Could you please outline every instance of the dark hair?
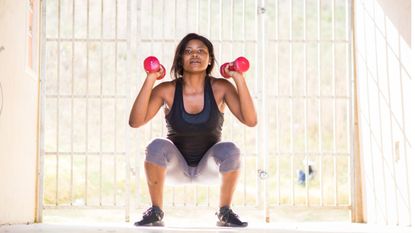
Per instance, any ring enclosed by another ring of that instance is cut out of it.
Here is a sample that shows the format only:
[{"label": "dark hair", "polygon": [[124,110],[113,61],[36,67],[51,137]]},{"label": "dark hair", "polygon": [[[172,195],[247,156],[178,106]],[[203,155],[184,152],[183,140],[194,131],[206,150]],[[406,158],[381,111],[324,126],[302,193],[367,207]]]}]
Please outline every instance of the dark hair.
[{"label": "dark hair", "polygon": [[214,67],[214,63],[215,59],[213,44],[206,38],[202,36],[195,33],[189,33],[181,40],[176,49],[174,58],[171,70],[171,74],[174,79],[176,79],[182,76],[183,76],[183,56],[186,46],[190,40],[198,40],[205,44],[207,46],[210,59],[210,66],[209,64],[206,70],[206,75],[208,75],[209,76]]}]

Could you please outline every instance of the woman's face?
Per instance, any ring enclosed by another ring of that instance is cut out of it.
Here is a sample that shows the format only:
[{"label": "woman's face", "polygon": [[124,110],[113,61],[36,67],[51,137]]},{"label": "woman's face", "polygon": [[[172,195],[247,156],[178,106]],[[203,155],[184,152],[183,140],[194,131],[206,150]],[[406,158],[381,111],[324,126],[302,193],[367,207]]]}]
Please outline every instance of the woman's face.
[{"label": "woman's face", "polygon": [[187,44],[183,53],[183,68],[184,72],[201,72],[206,71],[207,68],[210,62],[210,58],[207,46],[201,41],[196,39],[192,40],[190,40]]}]

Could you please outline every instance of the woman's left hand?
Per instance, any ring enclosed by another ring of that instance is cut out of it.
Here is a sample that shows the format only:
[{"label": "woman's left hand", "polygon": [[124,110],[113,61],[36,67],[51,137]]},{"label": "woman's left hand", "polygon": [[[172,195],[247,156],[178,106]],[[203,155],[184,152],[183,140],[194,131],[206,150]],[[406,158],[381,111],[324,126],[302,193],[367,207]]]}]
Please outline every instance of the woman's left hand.
[{"label": "woman's left hand", "polygon": [[225,72],[235,80],[236,79],[243,78],[243,73],[237,72],[238,71],[233,71],[229,70],[229,63],[225,68]]}]

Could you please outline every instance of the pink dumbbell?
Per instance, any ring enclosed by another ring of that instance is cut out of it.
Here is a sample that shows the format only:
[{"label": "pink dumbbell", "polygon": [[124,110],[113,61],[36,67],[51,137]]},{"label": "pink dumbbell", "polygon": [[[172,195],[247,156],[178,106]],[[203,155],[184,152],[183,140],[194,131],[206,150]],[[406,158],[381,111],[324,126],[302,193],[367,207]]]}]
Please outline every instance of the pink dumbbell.
[{"label": "pink dumbbell", "polygon": [[230,78],[231,76],[228,75],[225,71],[226,66],[229,64],[229,71],[233,71],[242,72],[240,73],[246,72],[249,68],[249,61],[244,57],[238,57],[235,61],[228,63],[224,63],[220,68],[220,72],[222,76],[226,78]]},{"label": "pink dumbbell", "polygon": [[152,56],[148,56],[144,61],[144,69],[148,72],[156,72],[160,71],[160,68],[164,69],[163,70],[163,72],[161,76],[157,77],[157,80],[163,79],[166,73],[166,71],[164,67],[159,61],[156,57]]}]

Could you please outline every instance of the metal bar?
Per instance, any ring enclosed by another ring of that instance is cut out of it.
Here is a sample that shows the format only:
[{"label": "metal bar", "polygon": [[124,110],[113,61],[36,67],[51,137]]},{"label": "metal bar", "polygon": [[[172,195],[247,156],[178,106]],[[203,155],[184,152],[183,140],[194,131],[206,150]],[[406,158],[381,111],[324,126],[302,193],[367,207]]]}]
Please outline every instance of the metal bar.
[{"label": "metal bar", "polygon": [[[197,24],[197,32],[200,32],[199,18],[200,16],[200,0],[197,0],[197,16],[196,18],[197,22],[196,26]],[[197,206],[199,205],[197,195],[198,197],[198,186],[195,186],[194,189],[194,205]],[[164,124],[161,124],[163,128],[164,130]]]},{"label": "metal bar", "polygon": [[189,6],[188,1],[190,0],[186,0],[185,6],[185,10],[187,18],[186,23],[186,28],[190,29],[188,28],[190,28],[189,25],[189,15],[190,15],[189,11],[189,7],[188,4]]},{"label": "metal bar", "polygon": [[117,98],[126,99],[129,97],[126,95],[118,94],[114,95],[108,94],[103,94],[102,96],[98,95],[90,94],[76,94],[72,95],[68,94],[46,94],[46,98],[57,98],[59,95],[59,97],[64,99],[67,98],[82,98],[80,99],[89,98],[93,98],[97,99],[102,97],[104,99],[110,99]]},{"label": "metal bar", "polygon": [[[292,195],[291,204],[295,206],[295,199],[294,178],[294,156],[293,158],[292,154],[294,151],[294,147],[293,122],[293,101],[294,100],[290,99],[290,146],[291,164],[290,168],[291,180],[291,197]],[[289,43],[289,73],[290,83],[289,92],[292,97],[293,94],[293,88],[294,84],[293,77],[293,47],[292,43]],[[292,40],[293,36],[293,0],[290,0],[290,6],[289,13],[290,11],[289,24],[289,39]]]},{"label": "metal bar", "polygon": [[340,44],[345,43],[349,43],[349,41],[340,39],[320,39],[322,40],[314,39],[296,39],[292,38],[293,39],[272,39],[269,41],[275,41],[289,43],[301,43],[299,44],[308,43],[315,43],[319,42],[332,43],[336,43]]},{"label": "metal bar", "polygon": [[[233,25],[234,19],[234,1],[232,0],[230,2],[231,7],[230,12],[230,23],[231,27],[230,32],[230,40],[232,41],[234,38],[233,33],[234,35],[234,29]],[[232,141],[234,141],[234,131],[235,119],[233,116],[231,119],[230,136]],[[233,60],[234,54],[234,48],[233,44],[235,43],[231,43],[230,47],[230,55]]]},{"label": "metal bar", "polygon": [[[349,43],[349,41],[342,39],[334,39],[336,40],[328,39],[323,39],[319,40],[315,39],[306,39],[308,40],[301,39],[297,39],[291,38],[293,39],[269,39],[267,40],[271,42],[275,42],[296,43],[316,43],[320,41],[322,42],[331,43]],[[216,43],[222,43],[220,42],[227,43],[245,43],[243,42],[250,43],[257,43],[257,41],[256,40],[248,39],[233,39],[235,40],[227,39],[221,39],[223,40],[217,39],[212,39],[211,42]],[[152,42],[150,41],[157,42],[176,42],[176,39],[162,39],[154,38],[153,40],[144,38],[140,41],[145,42]],[[110,42],[114,40],[109,39],[104,39],[109,41]],[[85,39],[74,39],[76,40],[80,40],[81,41]],[[93,39],[90,40],[93,41]],[[71,39],[66,39],[69,40]]]},{"label": "metal bar", "polygon": [[[308,93],[307,70],[307,45],[308,44],[304,43],[303,50],[303,57],[304,61],[303,66],[304,91],[305,98],[304,103],[304,153],[306,154],[305,159],[305,164],[304,168],[305,176],[306,200],[306,206],[309,206],[309,167],[308,144]],[[303,38],[305,42],[307,38],[307,13],[306,15],[307,7],[307,1],[303,1],[303,17],[304,21],[303,34]]]},{"label": "metal bar", "polygon": [[[338,99],[336,100],[343,99],[347,100],[351,97],[347,96],[343,96],[337,95],[339,96],[335,97],[331,95],[323,95],[320,97],[308,96],[286,95],[282,95],[278,96],[271,96],[267,98],[289,99],[312,99],[310,100],[317,99]],[[99,95],[89,95],[75,94],[77,95],[73,95],[73,99],[74,98],[87,98],[96,99],[101,98],[101,96]],[[125,99],[129,98],[125,95],[119,95],[121,94],[116,95],[112,95],[106,94],[102,96],[103,99],[110,99],[114,98]],[[67,94],[58,95],[62,99],[68,98],[72,98],[72,96]],[[57,98],[58,96],[57,94],[47,94],[46,97],[49,98]]]},{"label": "metal bar", "polygon": [[174,38],[170,40],[166,40],[169,42],[174,42],[174,44],[177,40],[177,16],[176,12],[177,14],[177,0],[175,0],[174,9],[174,30],[175,38]]},{"label": "metal bar", "polygon": [[284,205],[276,206],[272,206],[271,209],[273,210],[277,210],[281,211],[282,210],[292,211],[303,210],[309,210],[313,211],[318,210],[351,210],[351,209],[350,205],[337,205],[339,206],[329,205],[324,206],[316,205],[311,205],[307,206],[299,205],[293,206],[289,204],[282,204]]},{"label": "metal bar", "polygon": [[[322,94],[321,89],[321,0],[317,0],[317,74],[319,86],[318,84],[319,91],[318,89],[319,94],[318,107],[319,112],[318,113],[319,124],[318,133],[319,141],[318,139],[319,145],[319,153],[322,153],[323,149],[322,148],[322,119],[321,117],[322,113],[321,98]],[[322,172],[319,173],[320,193],[320,206],[323,206],[324,190],[324,185],[323,181]],[[323,171],[323,158],[319,157],[319,166],[321,171]]]},{"label": "metal bar", "polygon": [[[244,40],[240,39],[236,39],[232,41],[233,40],[227,39],[211,39],[210,41],[213,43],[219,43],[223,42],[232,43],[232,42],[239,43],[244,42]],[[167,39],[164,41],[169,42],[175,42],[178,40],[176,39]],[[252,43],[256,43],[256,40],[253,40],[247,39],[246,42]],[[161,42],[164,40],[155,38],[154,41],[157,42]],[[150,39],[142,39],[143,42],[150,42]],[[221,11],[222,11],[222,9],[218,9]]]},{"label": "metal bar", "polygon": [[[331,45],[332,67],[332,75],[333,89],[332,87],[333,96],[336,96],[337,91],[336,88],[336,74],[335,76],[336,68],[335,46],[335,44]],[[337,150],[336,129],[336,111],[337,103],[336,98],[335,98],[332,103],[333,103],[332,107],[333,114],[332,112],[333,118],[333,149],[336,154]],[[336,206],[338,203],[338,189],[337,168],[337,157],[334,156],[333,159],[334,181],[334,195],[335,193],[334,202]],[[335,19],[336,15],[335,14],[335,0],[332,0],[331,13],[332,23],[331,32],[332,40],[334,40],[335,36],[335,25],[336,27]]]},{"label": "metal bar", "polygon": [[[340,157],[346,157],[350,156],[349,153],[328,153],[330,154],[325,153],[311,152],[303,153],[297,152],[291,153],[288,151],[279,151],[281,152],[273,153],[270,152],[271,155],[280,156],[289,156],[293,155],[295,157],[302,157],[306,155],[324,157],[328,155]],[[76,152],[76,151],[72,154],[74,155],[94,156],[100,156],[100,152]],[[101,156],[107,157],[116,156],[124,156],[128,153],[122,152],[106,152],[106,153]],[[55,156],[57,152],[49,151],[44,153],[45,156]],[[71,154],[70,152],[60,152],[58,153],[62,156],[70,156]],[[257,155],[258,154],[254,154],[246,153],[246,156],[256,157]]]},{"label": "metal bar", "polygon": [[353,127],[353,98],[352,100],[353,93],[350,87],[351,82],[353,82],[353,78],[351,77],[352,71],[351,60],[351,56],[350,56],[352,49],[350,42],[350,34],[352,33],[348,32],[353,30],[350,21],[350,15],[349,7],[353,4],[349,4],[349,0],[344,0],[345,8],[345,39],[349,41],[348,45],[348,49],[346,51],[345,64],[346,62],[346,77],[349,77],[349,82],[347,82],[346,91],[349,95],[348,107],[347,116],[346,127],[349,131],[347,133],[347,144],[346,148],[349,148],[350,157],[349,161],[348,172],[348,186],[350,187],[348,195],[349,195],[348,205],[352,205],[352,198],[354,198],[354,184],[352,184],[352,178],[353,170],[358,169],[354,167],[353,156],[353,146],[350,144],[353,140],[353,136],[352,132],[354,132]]},{"label": "metal bar", "polygon": [[[243,196],[244,206],[246,206],[247,194],[247,186],[246,184],[247,180],[246,157],[247,157],[245,153],[246,151],[247,140],[246,137],[246,127],[243,127],[244,133],[243,142],[244,140],[243,148],[244,154],[243,158],[244,164],[243,168],[244,170],[244,186],[243,188],[244,192]],[[242,25],[243,25],[242,29],[243,41],[247,40],[246,39],[245,30],[245,0],[242,0]],[[244,53],[246,53],[246,43],[244,43]]]},{"label": "metal bar", "polygon": [[[101,0],[101,23],[100,30],[101,28],[100,34],[101,38],[100,43],[100,97],[101,95],[100,102],[100,116],[99,120],[100,130],[99,128],[100,139],[99,146],[101,155],[102,155],[103,147],[102,143],[103,139],[102,135],[103,119],[103,106],[102,102],[103,88],[103,39],[102,41],[103,35],[103,20],[104,8],[104,4],[103,0]],[[99,202],[101,206],[102,204],[102,171],[103,165],[102,156],[100,156],[99,167],[100,172],[99,187]]]},{"label": "metal bar", "polygon": [[[63,210],[72,209],[85,210],[96,209],[121,210],[125,207],[123,206],[101,205],[99,205],[79,206],[61,205],[57,206],[51,205],[46,205],[45,204],[44,209],[55,210]],[[350,210],[350,206],[346,205],[332,206],[325,206],[323,207],[311,205],[310,207],[307,207],[307,209],[312,210]],[[303,206],[302,206],[280,205],[282,206],[274,207],[270,207],[270,209],[287,210],[300,210],[304,208],[304,206]],[[249,206],[244,208],[244,210],[257,210],[257,208],[255,207]],[[192,211],[191,208],[194,208],[191,206],[182,206],[187,210]],[[205,208],[210,211],[211,209],[210,207],[206,206],[199,206],[199,208]],[[168,206],[171,207],[175,207],[173,206]]]},{"label": "metal bar", "polygon": [[[280,94],[279,90],[280,86],[279,63],[280,59],[279,52],[279,45],[281,44],[277,43],[280,41],[279,36],[280,31],[279,22],[279,0],[275,1],[275,24],[276,30],[275,28],[276,35],[275,39],[276,43],[276,72],[275,70],[277,77],[276,86],[275,90],[277,91],[276,101],[275,99],[276,107],[275,106],[276,111],[276,122],[277,126],[276,133],[276,142],[277,148],[276,153],[280,153],[281,149],[280,142],[280,127],[279,119],[280,121],[279,107],[280,105],[279,100]],[[281,204],[281,187],[280,164],[280,156],[276,155],[276,170],[277,198],[277,205],[280,206]]]},{"label": "metal bar", "polygon": [[[223,18],[223,9],[222,11],[223,4],[222,0],[219,0],[219,7],[218,11],[219,19],[219,36],[217,41],[211,43],[219,43],[219,57],[218,55],[219,60],[222,60],[222,48],[223,38],[222,34]],[[212,188],[208,187],[208,192],[207,196],[208,202],[208,206],[211,206],[210,197],[211,193],[211,189]]]},{"label": "metal bar", "polygon": [[[57,152],[58,153],[62,156],[71,156],[72,154],[75,155],[94,156],[99,156],[103,153],[98,151],[96,152],[76,152],[78,151],[70,152],[61,152],[47,151],[49,152],[45,152],[45,155],[51,156],[55,156]],[[106,157],[111,156],[117,156],[126,155],[126,153],[124,152],[106,152],[105,155],[101,155]]]},{"label": "metal bar", "polygon": [[278,96],[272,96],[268,98],[273,98],[290,99],[306,99],[310,100],[327,99],[331,100],[338,99],[343,99],[347,100],[351,97],[347,96],[341,96],[339,95],[336,97],[332,95],[326,95],[316,96],[312,96],[294,95],[282,95]]},{"label": "metal bar", "polygon": [[[186,193],[186,186],[183,186],[183,196],[186,197],[187,196]],[[184,198],[183,205],[184,206],[188,205],[187,204],[187,198]]]},{"label": "metal bar", "polygon": [[[154,44],[158,42],[155,41],[155,28],[159,26],[154,24],[154,20],[153,19],[158,16],[155,15],[156,4],[155,1],[151,1],[151,20],[152,18],[150,25],[151,25],[150,38],[149,40],[150,44],[150,49],[153,54],[154,52]],[[155,122],[156,121],[150,121],[149,124],[149,138],[153,138],[154,137],[153,132],[154,130],[152,129],[158,125],[154,126]],[[162,41],[160,42],[163,42],[163,38]],[[163,25],[162,28],[163,30]],[[158,134],[157,136],[159,136]]]},{"label": "metal bar", "polygon": [[[73,154],[74,126],[74,102],[72,97],[71,99],[71,117],[70,115],[71,120],[70,139],[71,137],[70,148],[71,153],[70,162],[70,205],[73,205],[73,174]],[[74,93],[74,42],[72,39],[71,46],[71,51],[72,55],[71,64],[71,97]],[[72,0],[72,38],[74,38],[74,34],[75,16],[75,0]]]},{"label": "metal bar", "polygon": [[307,155],[312,156],[319,156],[323,157],[328,155],[335,156],[350,156],[350,154],[348,153],[343,153],[339,152],[335,153],[317,152],[311,152],[313,151],[305,152],[295,152],[291,153],[290,151],[281,151],[274,153],[270,153],[272,154],[280,156],[291,156],[291,155],[295,157],[302,157]]},{"label": "metal bar", "polygon": [[37,168],[37,196],[36,214],[35,223],[43,223],[43,213],[44,205],[43,201],[44,191],[44,175],[45,165],[44,161],[45,147],[45,119],[46,100],[45,96],[46,90],[46,48],[46,1],[40,1],[40,31],[39,36],[40,40],[39,45],[40,49],[39,58],[39,100],[38,104],[40,107],[38,111],[39,123],[39,132],[38,136],[39,144],[37,150],[38,155]]},{"label": "metal bar", "polygon": [[[265,42],[266,35],[265,34],[265,0],[259,0],[257,8],[258,10],[258,36],[257,34],[258,42],[258,59],[257,61],[259,69],[258,70],[258,78],[261,82],[261,118],[263,121],[260,128],[261,132],[261,141],[260,150],[263,157],[262,165],[262,169],[266,172],[268,172],[269,163],[268,144],[268,128],[266,124],[268,123],[267,91],[267,85],[265,81]],[[269,223],[270,219],[268,189],[268,179],[263,179],[263,205],[264,210],[265,222]]]},{"label": "metal bar", "polygon": [[[114,53],[115,57],[114,66],[114,91],[116,96],[117,94],[117,74],[118,68],[117,70],[118,54],[118,45],[117,41],[118,37],[118,0],[115,0],[115,38]],[[118,100],[114,99],[114,128],[113,126],[114,134],[113,140],[114,146],[114,151],[117,152],[117,101]],[[113,180],[114,184],[113,197],[113,203],[116,207],[117,203],[116,193],[117,187],[117,158],[115,157],[113,158],[114,164],[113,163],[114,167],[113,166],[114,171],[114,175]]]},{"label": "metal bar", "polygon": [[[141,196],[140,194],[141,190],[140,181],[141,165],[139,162],[139,156],[134,156],[135,165],[135,173],[136,179],[135,177],[136,192],[135,199],[139,204],[141,200]],[[137,22],[141,22],[141,0],[136,0],[137,7],[136,10],[137,14],[136,19],[137,24],[136,27],[137,34],[136,41],[136,54],[139,55],[139,49],[141,34],[141,24]],[[130,70],[132,58],[131,53],[127,53],[128,55],[128,67]],[[131,43],[127,43],[127,48],[131,48]],[[126,109],[127,109],[132,106],[132,103],[129,103]],[[129,78],[132,72],[129,72],[128,76]],[[129,163],[129,160],[127,155],[127,163]],[[140,77],[138,74],[138,79],[140,79]],[[130,102],[134,101],[135,100],[130,100]],[[129,31],[130,29],[131,28],[126,29]],[[137,205],[134,207],[138,207],[138,203]],[[127,131],[126,129],[126,134],[128,134]],[[129,168],[129,165],[126,166]],[[129,194],[126,196],[129,197]]]},{"label": "metal bar", "polygon": [[[88,135],[89,133],[88,129],[89,109],[89,57],[89,39],[90,29],[89,24],[90,10],[90,0],[87,0],[87,35],[86,46],[87,44],[86,54],[87,58],[86,59],[86,89],[87,95],[85,96],[86,100],[86,110],[85,108],[86,116],[85,126],[86,144],[85,153],[87,154],[89,151],[88,145],[89,145]],[[84,197],[85,201],[85,205],[88,205],[88,159],[85,155],[85,184],[84,188],[85,192]]]},{"label": "metal bar", "polygon": [[[305,40],[303,39],[269,39],[270,42],[274,42],[276,41],[280,42],[293,43],[315,43],[319,42],[332,43],[350,43],[350,41],[342,39],[324,39],[320,40],[310,39]],[[61,38],[63,39],[55,38],[47,38],[46,41],[49,42],[55,42],[59,40],[62,42],[73,42],[71,41],[80,42],[86,42],[87,40],[91,42],[99,42],[102,40],[98,38],[86,38],[88,39],[80,38]],[[232,40],[228,39],[218,40],[213,39],[209,41],[216,43],[224,42],[229,43],[241,43],[245,42],[250,43],[256,43],[256,40],[242,39],[236,39]],[[175,42],[178,40],[176,39],[160,39],[154,38],[153,40],[144,38],[140,40],[143,42]],[[117,40],[115,39],[107,38],[103,38],[102,41],[105,42],[114,42]],[[117,39],[118,42],[127,42],[128,39]],[[395,54],[395,56],[399,56],[397,55]]]},{"label": "metal bar", "polygon": [[[196,12],[197,12],[196,22],[197,28],[197,32],[200,33],[199,16],[200,18],[200,0],[197,0],[197,5],[196,9],[197,8]],[[164,10],[164,7],[163,8]]]},{"label": "metal bar", "polygon": [[[161,55],[163,59],[165,56],[165,43],[166,45],[165,38],[166,38],[165,33],[166,29],[165,31],[165,25],[166,24],[162,23],[162,37],[163,41],[161,42],[162,50],[162,55]],[[165,128],[163,123],[160,124],[161,131],[161,135],[165,135]],[[165,12],[166,12],[165,9],[165,5],[167,4],[163,4],[162,11],[163,11],[162,15],[166,15]],[[161,120],[162,122],[164,121],[162,120]],[[164,0],[163,1],[164,3]]]},{"label": "metal bar", "polygon": [[[246,206],[247,194],[247,184],[246,186],[247,180],[247,171],[246,166],[247,162],[246,158],[247,156],[244,152],[243,155],[243,162],[244,164],[243,169],[244,173],[243,180],[243,196],[244,206]],[[246,135],[246,127],[244,127],[244,133],[243,140],[244,142],[242,146],[243,146],[243,150],[245,153],[246,149],[247,142]]]},{"label": "metal bar", "polygon": [[[257,127],[256,134],[256,152],[258,156],[256,158],[256,170],[260,172],[261,166],[261,162],[262,162],[260,157],[261,155],[261,149],[258,140],[261,136],[260,125],[260,127]],[[256,197],[256,206],[259,207],[263,204],[262,195],[262,189],[261,189],[259,177],[257,175],[256,184],[256,190],[257,188]],[[256,93],[258,93],[261,86],[260,83],[261,79],[257,78],[255,81],[256,87]],[[258,11],[255,15],[255,21],[257,26],[259,20],[258,17]],[[255,52],[255,58],[257,62],[259,57],[258,53],[258,49],[256,49]],[[258,38],[258,30],[256,27],[255,34],[255,38]],[[255,1],[255,9],[259,10],[258,9],[258,1]],[[256,67],[255,74],[256,77],[258,77],[258,67]],[[258,101],[261,101],[261,97],[262,96],[258,95]],[[262,115],[259,115],[260,119]],[[258,42],[256,45],[258,46]]]},{"label": "metal bar", "polygon": [[193,202],[194,206],[199,206],[199,203],[197,199],[198,195],[198,186],[196,185],[193,190],[194,190],[193,194],[194,196],[194,200]]},{"label": "metal bar", "polygon": [[208,36],[210,39],[211,35],[211,0],[208,0]]},{"label": "metal bar", "polygon": [[[150,41],[149,39],[150,45],[150,50],[153,54],[154,48],[154,29],[156,25],[154,25],[154,20],[151,20],[150,25],[150,31],[149,36],[150,34]],[[149,138],[153,138],[153,129],[154,121],[150,121],[148,127],[150,128],[149,133]],[[153,15],[155,14],[154,11],[155,6],[153,5],[155,4],[154,1],[151,1],[151,19],[154,19],[155,16]]]},{"label": "metal bar", "polygon": [[[125,137],[124,139],[126,143],[124,144],[125,154],[125,185],[124,189],[125,195],[125,221],[128,222],[130,221],[130,200],[131,190],[130,169],[131,171],[130,156],[130,131],[124,126],[124,133]],[[131,48],[131,17],[132,19],[131,10],[131,0],[127,0],[127,28],[126,32],[127,42],[127,71],[124,76],[129,84],[131,79],[130,76],[132,75],[131,68],[131,51],[133,51]],[[130,104],[129,98],[126,98],[124,102],[124,109],[127,109],[129,108]],[[125,93],[128,94],[129,92],[129,85],[125,85]],[[126,120],[128,116],[128,112],[124,110],[125,118]],[[137,191],[139,188],[137,186]]]},{"label": "metal bar", "polygon": [[[177,0],[175,0],[174,19],[175,21],[174,26],[174,34],[177,35]],[[176,189],[177,188],[173,187],[172,192],[172,201],[171,205],[174,206],[175,204],[175,195],[176,197],[175,193]],[[170,42],[176,42],[177,39],[174,39]],[[209,196],[208,197],[209,199]],[[209,204],[209,201],[208,202]]]},{"label": "metal bar", "polygon": [[[102,41],[107,43],[108,42],[127,42],[127,39],[121,39],[99,38],[89,38],[89,36],[86,37],[88,38],[74,38],[76,37],[68,38],[48,38],[47,37],[46,42],[58,42],[56,41],[65,42],[100,42]],[[87,24],[89,20],[90,19],[87,19]],[[89,17],[89,13],[88,11],[88,16],[86,17]],[[89,5],[88,8],[89,10]]]},{"label": "metal bar", "polygon": [[119,210],[117,209],[121,210],[125,207],[123,206],[104,205],[92,205],[76,206],[70,205],[64,204],[66,205],[60,205],[56,206],[52,205],[46,205],[45,204],[44,209],[55,210],[69,210],[67,209],[75,210],[73,209],[81,210],[100,209]]},{"label": "metal bar", "polygon": [[[59,127],[59,120],[60,100],[59,96],[60,90],[60,40],[58,40],[57,45],[57,91],[58,95],[57,100],[57,110],[56,121],[57,125],[56,146],[57,150],[56,159],[56,183],[55,200],[55,204],[57,207],[58,203],[59,183]],[[61,14],[61,0],[58,0],[58,38],[62,37],[61,36],[60,34]]]}]

